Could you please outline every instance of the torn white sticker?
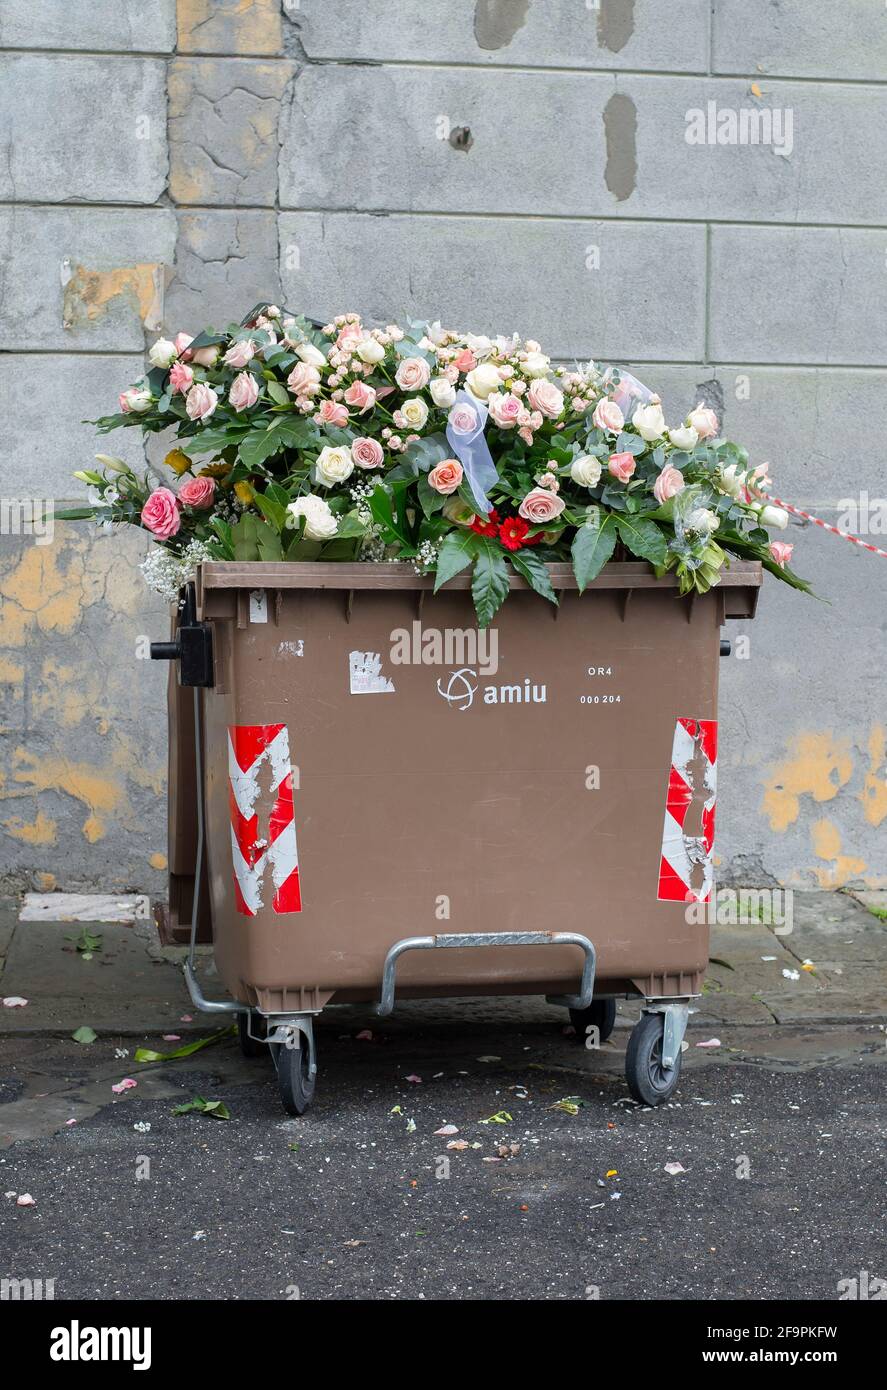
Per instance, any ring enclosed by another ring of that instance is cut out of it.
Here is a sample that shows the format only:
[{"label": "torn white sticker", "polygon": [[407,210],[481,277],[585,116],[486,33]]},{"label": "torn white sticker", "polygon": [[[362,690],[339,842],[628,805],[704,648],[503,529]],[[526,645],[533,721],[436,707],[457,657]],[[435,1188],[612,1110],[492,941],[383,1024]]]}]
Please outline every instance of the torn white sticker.
[{"label": "torn white sticker", "polygon": [[297,640],[290,640],[281,642],[278,647],[278,654],[281,658],[286,659],[293,657],[301,657],[304,653],[304,643],[302,638]]},{"label": "torn white sticker", "polygon": [[254,623],[268,623],[267,599],[267,592],[261,588],[249,592],[249,622]]},{"label": "torn white sticker", "polygon": [[395,688],[393,681],[381,672],[382,660],[380,653],[353,651],[349,653],[350,691],[351,695],[367,693],[395,693]]}]

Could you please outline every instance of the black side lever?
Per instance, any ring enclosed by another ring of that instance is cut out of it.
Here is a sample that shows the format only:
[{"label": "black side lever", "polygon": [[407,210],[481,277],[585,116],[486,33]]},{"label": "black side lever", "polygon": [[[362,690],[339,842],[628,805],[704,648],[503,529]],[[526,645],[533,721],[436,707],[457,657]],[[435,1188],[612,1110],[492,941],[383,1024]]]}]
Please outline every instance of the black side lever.
[{"label": "black side lever", "polygon": [[186,587],[181,616],[175,640],[171,641],[154,642],[150,643],[150,658],[158,660],[175,660],[179,662],[178,678],[180,685],[192,687],[211,687],[214,683],[212,632],[210,624],[196,621],[196,599],[193,583]]}]

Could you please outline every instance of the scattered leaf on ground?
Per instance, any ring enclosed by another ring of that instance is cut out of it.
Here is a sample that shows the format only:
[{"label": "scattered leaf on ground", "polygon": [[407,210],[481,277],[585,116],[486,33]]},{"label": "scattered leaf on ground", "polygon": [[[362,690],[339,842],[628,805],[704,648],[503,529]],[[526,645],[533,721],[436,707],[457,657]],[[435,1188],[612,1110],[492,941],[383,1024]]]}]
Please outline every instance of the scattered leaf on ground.
[{"label": "scattered leaf on ground", "polygon": [[231,1118],[228,1108],[221,1100],[207,1101],[203,1097],[197,1096],[190,1101],[174,1107],[172,1114],[178,1116],[195,1111],[211,1117],[226,1120]]},{"label": "scattered leaf on ground", "polygon": [[134,1054],[134,1061],[144,1063],[151,1063],[178,1059],[189,1056],[198,1051],[236,1033],[236,1026],[232,1025],[196,1041],[184,1045],[180,1048],[164,1053],[157,1052],[146,1048],[137,1048]]},{"label": "scattered leaf on ground", "polygon": [[513,1123],[513,1118],[511,1114],[505,1110],[502,1110],[489,1117],[480,1120],[479,1123],[484,1124],[488,1124],[492,1123],[499,1124],[504,1124]]},{"label": "scattered leaf on ground", "polygon": [[570,1115],[574,1116],[578,1114],[580,1108],[584,1108],[586,1103],[580,1098],[576,1096],[568,1096],[561,1099],[548,1108],[561,1111]]},{"label": "scattered leaf on ground", "polygon": [[91,1027],[84,1025],[77,1028],[71,1035],[72,1040],[80,1044],[87,1045],[95,1041],[98,1035]]}]

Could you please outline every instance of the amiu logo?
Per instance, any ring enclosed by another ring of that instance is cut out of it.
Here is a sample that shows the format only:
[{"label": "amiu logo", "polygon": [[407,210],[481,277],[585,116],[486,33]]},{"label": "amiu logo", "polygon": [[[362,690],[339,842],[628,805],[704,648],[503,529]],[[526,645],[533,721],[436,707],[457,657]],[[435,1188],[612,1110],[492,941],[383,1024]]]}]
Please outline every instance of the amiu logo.
[{"label": "amiu logo", "polygon": [[[482,701],[486,705],[547,703],[547,685],[532,683],[529,677],[522,682],[504,685],[489,685],[482,687]],[[461,711],[471,708],[478,690],[476,670],[465,667],[451,672],[445,684],[439,678],[437,682],[437,690],[441,697]]]}]

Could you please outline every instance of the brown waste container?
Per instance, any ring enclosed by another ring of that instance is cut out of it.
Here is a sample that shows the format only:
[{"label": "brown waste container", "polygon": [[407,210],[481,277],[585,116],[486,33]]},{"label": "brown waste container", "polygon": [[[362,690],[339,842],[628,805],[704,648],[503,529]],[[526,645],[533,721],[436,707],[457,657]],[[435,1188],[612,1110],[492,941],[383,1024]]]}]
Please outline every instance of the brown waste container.
[{"label": "brown waste container", "polygon": [[[579,1036],[602,1042],[612,1028],[616,995],[641,996],[645,1008],[629,1042],[625,1073],[635,1098],[655,1105],[677,1085],[688,1001],[699,992],[708,957],[708,929],[697,906],[711,895],[716,786],[718,664],[724,618],[753,616],[761,576],[759,564],[734,562],[718,587],[703,597],[679,597],[672,575],[658,581],[646,563],[610,563],[581,597],[569,565],[549,567],[561,605],[551,609],[517,579],[489,634],[478,634],[465,575],[438,593],[407,564],[227,563],[201,567],[178,650],[181,681],[195,680],[195,712],[202,756],[194,762],[206,820],[195,853],[204,853],[216,966],[235,1004],[205,1000],[190,961],[185,973],[198,1008],[238,1009],[242,1044],[249,1052],[270,1043],[285,1108],[303,1114],[313,1095],[316,1071],[312,1019],[329,1003],[374,1001],[383,1015],[402,997],[545,994],[568,1006]],[[194,731],[175,690],[177,768],[191,766]],[[190,829],[181,774],[170,828],[183,842]],[[174,843],[170,854],[180,875],[188,868]]]}]

